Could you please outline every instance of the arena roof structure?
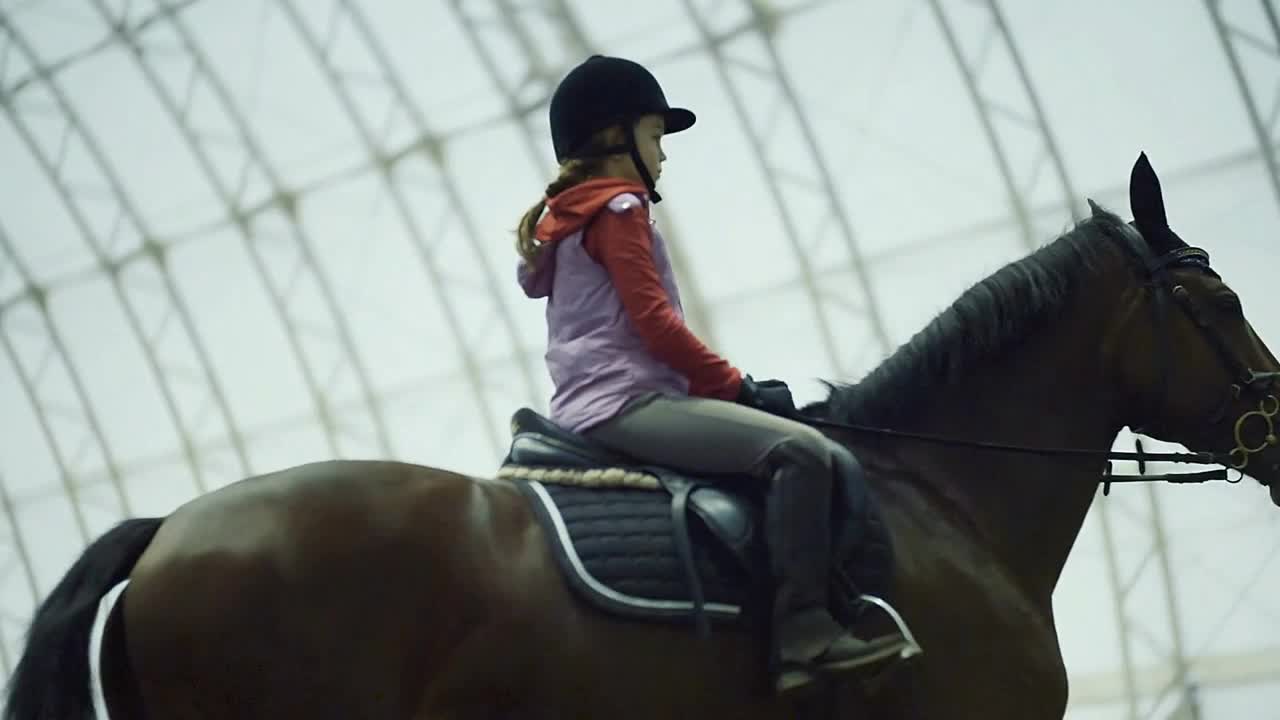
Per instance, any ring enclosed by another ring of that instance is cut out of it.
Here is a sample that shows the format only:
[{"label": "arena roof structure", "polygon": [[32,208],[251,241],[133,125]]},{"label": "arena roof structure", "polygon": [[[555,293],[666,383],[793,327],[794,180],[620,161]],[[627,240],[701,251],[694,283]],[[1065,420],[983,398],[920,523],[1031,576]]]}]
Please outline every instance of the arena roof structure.
[{"label": "arena roof structure", "polygon": [[[253,474],[328,457],[390,457],[490,475],[505,451],[510,413],[520,406],[547,407],[543,311],[515,286],[512,229],[555,172],[545,118],[549,94],[567,69],[595,51],[633,58],[653,68],[673,102],[696,109],[698,126],[669,140],[658,220],[673,249],[691,327],[753,375],[790,379],[802,401],[821,397],[820,379],[857,380],[976,280],[1057,236],[1095,200],[1127,217],[1127,172],[1141,150],[1160,171],[1172,224],[1186,240],[1207,247],[1220,274],[1240,293],[1261,338],[1280,345],[1280,315],[1273,313],[1280,261],[1280,25],[1273,0],[904,0],[897,2],[722,0],[456,0],[435,2],[331,0],[0,0],[0,671],[8,675],[33,609],[91,539],[125,516],[165,513],[197,495]],[[1280,513],[1256,486],[1123,486],[1095,503],[1054,600],[1072,691],[1071,720],[1273,718],[1280,697]]]}]

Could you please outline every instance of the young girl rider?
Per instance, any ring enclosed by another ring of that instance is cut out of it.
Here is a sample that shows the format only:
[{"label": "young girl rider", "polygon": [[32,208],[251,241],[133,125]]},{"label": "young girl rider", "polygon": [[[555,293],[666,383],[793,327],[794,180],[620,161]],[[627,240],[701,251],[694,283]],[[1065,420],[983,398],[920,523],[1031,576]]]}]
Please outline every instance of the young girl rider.
[{"label": "young girl rider", "polygon": [[649,206],[661,199],[655,188],[664,159],[662,136],[688,129],[696,120],[689,110],[670,107],[655,77],[640,65],[621,58],[593,56],[567,74],[550,102],[550,125],[560,175],[546,188],[545,197],[524,215],[518,229],[519,281],[529,298],[547,298],[548,346],[545,358],[554,386],[549,415],[558,425],[640,460],[693,473],[739,474],[756,477],[766,486],[766,532],[774,581],[773,641],[780,670],[774,685],[780,693],[808,684],[816,674],[848,670],[892,656],[903,648],[900,637],[860,640],[838,624],[826,607],[831,536],[829,520],[833,483],[855,463],[847,451],[807,425],[779,416],[796,412],[789,390],[782,382],[757,383],[707,348],[685,325],[679,295],[664,241],[650,220]]}]

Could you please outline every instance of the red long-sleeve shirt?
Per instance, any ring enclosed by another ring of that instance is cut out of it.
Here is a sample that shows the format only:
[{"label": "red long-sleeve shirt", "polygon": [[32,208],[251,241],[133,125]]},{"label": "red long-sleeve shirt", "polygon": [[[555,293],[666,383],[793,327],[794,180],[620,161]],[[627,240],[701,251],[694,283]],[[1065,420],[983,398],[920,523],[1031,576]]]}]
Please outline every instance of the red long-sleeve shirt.
[{"label": "red long-sleeve shirt", "polygon": [[584,247],[588,254],[605,268],[618,293],[628,316],[651,353],[660,360],[685,375],[690,380],[690,394],[730,400],[736,397],[742,381],[739,371],[705,345],[687,326],[674,308],[661,281],[653,259],[648,209],[637,203],[619,213],[606,209],[600,212],[585,234]]},{"label": "red long-sleeve shirt", "polygon": [[611,200],[624,193],[630,193],[641,199],[645,196],[644,186],[614,178],[601,178],[582,183],[554,198],[555,210],[538,228],[538,237],[553,242],[585,226],[583,246],[590,257],[604,267],[620,298],[628,318],[652,355],[689,379],[691,395],[731,400],[739,393],[742,377],[740,371],[701,342],[687,326],[672,305],[654,262],[648,206],[640,201],[618,211],[607,207]]}]

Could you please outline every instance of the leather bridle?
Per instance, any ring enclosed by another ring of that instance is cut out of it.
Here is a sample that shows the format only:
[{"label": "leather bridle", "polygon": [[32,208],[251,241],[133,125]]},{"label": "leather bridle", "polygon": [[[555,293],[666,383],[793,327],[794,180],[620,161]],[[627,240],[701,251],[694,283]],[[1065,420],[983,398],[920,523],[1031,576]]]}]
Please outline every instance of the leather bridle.
[{"label": "leather bridle", "polygon": [[[1138,445],[1138,452],[1097,451],[1084,449],[1037,447],[981,442],[846,423],[798,414],[795,418],[812,425],[830,427],[857,433],[913,440],[942,445],[1044,456],[1097,458],[1107,461],[1103,476],[1104,494],[1108,494],[1112,483],[1162,481],[1176,483],[1195,483],[1216,480],[1238,483],[1253,456],[1279,444],[1274,421],[1280,410],[1276,388],[1280,372],[1258,372],[1240,360],[1186,287],[1175,283],[1169,269],[1192,267],[1219,278],[1210,267],[1208,254],[1202,249],[1186,246],[1145,262],[1156,331],[1160,339],[1160,382],[1147,417],[1155,418],[1166,403],[1171,382],[1173,352],[1168,310],[1171,300],[1184,311],[1199,329],[1233,379],[1223,404],[1209,419],[1209,425],[1222,422],[1232,399],[1257,398],[1257,409],[1243,412],[1234,423],[1235,448],[1227,452],[1147,453]],[[1112,471],[1112,460],[1137,461],[1142,472],[1148,462],[1159,461],[1186,464],[1220,465],[1218,470],[1157,475],[1115,475]],[[1251,442],[1247,434],[1254,424],[1261,430],[1261,438]],[[1227,467],[1238,471],[1241,476],[1231,479]]]},{"label": "leather bridle", "polygon": [[[1209,419],[1210,425],[1221,422],[1231,402],[1248,397],[1257,401],[1257,409],[1243,412],[1234,423],[1235,447],[1223,457],[1219,453],[1214,462],[1242,472],[1248,467],[1252,456],[1280,443],[1275,427],[1275,418],[1280,412],[1275,386],[1280,379],[1280,372],[1260,372],[1250,367],[1237,356],[1203,308],[1184,285],[1174,284],[1168,269],[1176,267],[1193,267],[1216,278],[1220,276],[1210,268],[1208,255],[1204,250],[1189,246],[1175,250],[1148,263],[1149,287],[1152,293],[1152,304],[1161,338],[1159,403],[1163,403],[1169,392],[1172,355],[1166,317],[1170,296],[1197,327],[1233,380],[1221,406]],[[1259,424],[1261,438],[1251,443],[1247,436],[1251,424]],[[1158,417],[1158,413],[1153,413],[1148,417]]]}]

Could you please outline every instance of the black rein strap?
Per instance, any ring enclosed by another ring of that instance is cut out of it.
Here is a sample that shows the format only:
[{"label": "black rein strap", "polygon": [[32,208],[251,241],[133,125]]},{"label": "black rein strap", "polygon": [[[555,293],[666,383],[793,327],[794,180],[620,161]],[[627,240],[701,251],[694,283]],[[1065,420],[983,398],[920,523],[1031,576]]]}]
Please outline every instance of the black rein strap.
[{"label": "black rein strap", "polygon": [[1095,458],[1108,461],[1103,474],[1104,494],[1109,494],[1111,483],[1124,483],[1166,481],[1173,483],[1200,483],[1210,481],[1225,481],[1237,484],[1241,479],[1231,479],[1226,468],[1192,473],[1155,475],[1117,475],[1112,472],[1111,460],[1137,461],[1144,470],[1146,463],[1154,461],[1188,464],[1226,465],[1229,458],[1226,454],[1210,452],[1186,453],[1148,453],[1140,449],[1136,452],[1099,451],[1073,448],[1034,447],[999,443],[963,440],[928,434],[906,432],[797,415],[797,419],[810,425],[828,427],[857,433],[912,440],[938,445],[1049,457]]},{"label": "black rein strap", "polygon": [[[1216,276],[1210,267],[1208,254],[1200,248],[1184,246],[1145,263],[1154,317],[1154,329],[1160,336],[1159,394],[1148,413],[1150,417],[1158,416],[1170,386],[1172,350],[1167,325],[1171,297],[1198,327],[1235,381],[1231,388],[1233,396],[1238,399],[1246,393],[1263,395],[1257,410],[1244,413],[1236,422],[1235,430],[1237,447],[1230,452],[1150,453],[1143,451],[1140,439],[1136,443],[1136,452],[1099,451],[1074,448],[1035,447],[998,443],[974,441],[853,424],[806,416],[798,412],[790,416],[797,421],[862,434],[918,441],[938,445],[1051,457],[1092,458],[1107,462],[1102,477],[1105,494],[1109,494],[1111,484],[1141,482],[1200,483],[1210,481],[1240,482],[1250,455],[1280,444],[1275,425],[1280,413],[1280,401],[1265,392],[1280,380],[1280,372],[1256,372],[1241,362],[1231,350],[1224,337],[1214,328],[1185,287],[1171,284],[1169,267],[1192,266]],[[1220,469],[1176,474],[1146,475],[1147,463],[1154,461],[1188,464],[1220,465]],[[1244,437],[1244,425],[1251,421],[1262,423],[1265,437],[1262,443],[1249,444]],[[1112,472],[1112,462],[1118,460],[1137,461],[1140,475],[1117,475]],[[1231,479],[1228,468],[1237,469],[1239,477]]]}]

